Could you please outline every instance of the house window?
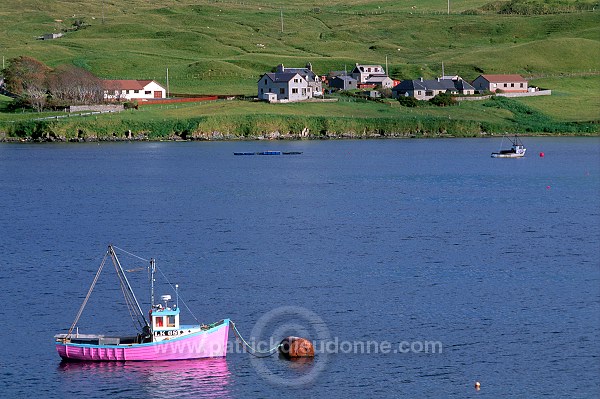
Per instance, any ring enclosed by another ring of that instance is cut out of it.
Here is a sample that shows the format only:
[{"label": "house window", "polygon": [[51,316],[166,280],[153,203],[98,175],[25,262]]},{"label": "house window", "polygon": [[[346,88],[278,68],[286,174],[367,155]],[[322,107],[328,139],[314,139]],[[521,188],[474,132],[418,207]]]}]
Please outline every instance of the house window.
[{"label": "house window", "polygon": [[130,94],[130,90],[126,90],[126,92],[125,90],[126,94]]},{"label": "house window", "polygon": [[421,91],[416,92],[419,94],[417,95],[421,95],[422,94]]},{"label": "house window", "polygon": [[511,83],[511,87],[514,87],[514,83]]},{"label": "house window", "polygon": [[299,81],[299,79],[298,78],[294,78],[293,82],[294,80],[294,83],[298,83]]},{"label": "house window", "polygon": [[292,88],[292,94],[298,94],[298,88]]},{"label": "house window", "polygon": [[260,92],[262,95],[264,91],[261,87]]},{"label": "house window", "polygon": [[280,94],[285,94],[285,88],[280,88]]},{"label": "house window", "polygon": [[174,327],[176,326],[175,321],[175,316],[173,315],[169,315],[171,316],[167,316],[167,327]]},{"label": "house window", "polygon": [[265,78],[264,82],[265,86],[267,84],[267,80]]},{"label": "house window", "polygon": [[520,82],[520,87],[523,88],[524,87],[522,82],[521,84]]},{"label": "house window", "polygon": [[137,93],[135,94],[139,93],[139,90],[134,90],[134,93]]},{"label": "house window", "polygon": [[306,88],[302,88],[302,96],[306,96]]},{"label": "house window", "polygon": [[504,83],[504,87],[508,87],[507,83]]},{"label": "house window", "polygon": [[146,96],[147,95],[150,95],[151,93],[151,91],[145,91]]}]

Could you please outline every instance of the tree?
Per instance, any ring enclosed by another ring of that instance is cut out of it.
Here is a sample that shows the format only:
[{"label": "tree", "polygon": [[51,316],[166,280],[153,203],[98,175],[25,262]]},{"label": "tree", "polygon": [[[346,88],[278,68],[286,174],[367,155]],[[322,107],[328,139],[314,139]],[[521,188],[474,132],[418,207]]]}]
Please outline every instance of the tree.
[{"label": "tree", "polygon": [[20,56],[10,60],[8,67],[4,69],[5,81],[7,90],[19,96],[22,102],[31,106],[40,112],[45,106],[48,94],[48,86],[47,81],[48,75],[51,69],[41,62],[33,58],[25,56]]},{"label": "tree", "polygon": [[9,65],[4,71],[7,90],[17,95],[19,102],[41,111],[47,104],[50,99],[52,106],[71,104],[92,104],[102,102],[104,95],[101,80],[85,69],[72,65],[62,65],[53,70],[34,58],[23,56],[9,60]]},{"label": "tree", "polygon": [[382,98],[392,98],[392,92],[391,88],[383,87],[382,86],[379,90],[380,93]]},{"label": "tree", "polygon": [[98,103],[103,100],[103,91],[100,79],[85,69],[72,65],[63,65],[56,68],[49,76],[49,89],[54,100],[58,102],[73,104],[89,104]]},{"label": "tree", "polygon": [[25,91],[23,95],[27,101],[29,105],[39,112],[41,112],[46,104],[48,98],[48,94],[45,88],[28,87]]},{"label": "tree", "polygon": [[4,73],[7,90],[17,95],[22,95],[29,89],[40,89],[47,88],[47,76],[51,69],[41,62],[31,57],[24,56],[20,56],[9,60],[9,65],[5,68]]}]

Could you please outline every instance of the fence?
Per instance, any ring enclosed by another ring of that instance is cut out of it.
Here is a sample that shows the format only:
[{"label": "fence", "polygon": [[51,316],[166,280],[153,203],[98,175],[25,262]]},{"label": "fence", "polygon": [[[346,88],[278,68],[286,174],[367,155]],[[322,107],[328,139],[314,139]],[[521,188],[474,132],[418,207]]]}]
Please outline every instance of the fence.
[{"label": "fence", "polygon": [[213,101],[218,100],[218,96],[207,96],[203,97],[181,98],[159,99],[150,99],[145,101],[141,101],[137,104],[141,106],[146,105],[165,104],[180,103],[201,102],[206,101]]}]

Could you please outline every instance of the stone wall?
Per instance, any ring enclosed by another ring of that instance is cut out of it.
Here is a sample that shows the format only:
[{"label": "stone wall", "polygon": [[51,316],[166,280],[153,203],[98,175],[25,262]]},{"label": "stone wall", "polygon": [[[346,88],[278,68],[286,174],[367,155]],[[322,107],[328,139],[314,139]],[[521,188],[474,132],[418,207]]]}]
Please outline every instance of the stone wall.
[{"label": "stone wall", "polygon": [[98,112],[120,112],[124,110],[124,106],[121,104],[112,104],[108,105],[89,105],[69,106],[69,112],[93,111]]},{"label": "stone wall", "polygon": [[497,96],[514,98],[515,97],[523,97],[540,96],[544,96],[551,95],[551,90],[535,90],[537,91],[533,91],[525,93],[497,93]]}]

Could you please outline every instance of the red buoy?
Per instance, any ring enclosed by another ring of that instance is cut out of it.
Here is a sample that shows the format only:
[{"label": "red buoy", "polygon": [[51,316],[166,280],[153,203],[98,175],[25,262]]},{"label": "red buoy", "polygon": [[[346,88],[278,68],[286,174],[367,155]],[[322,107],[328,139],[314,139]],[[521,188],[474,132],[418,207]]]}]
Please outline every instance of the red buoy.
[{"label": "red buoy", "polygon": [[283,356],[287,358],[314,357],[314,348],[311,342],[304,338],[289,336],[282,340],[279,347],[279,351]]},{"label": "red buoy", "polygon": [[540,152],[539,155],[539,156],[543,158],[545,156],[544,152]]}]

